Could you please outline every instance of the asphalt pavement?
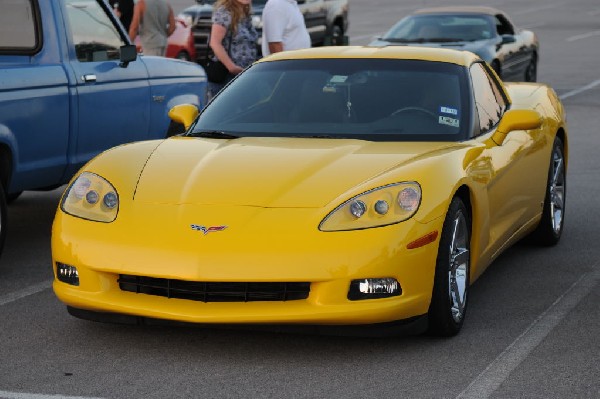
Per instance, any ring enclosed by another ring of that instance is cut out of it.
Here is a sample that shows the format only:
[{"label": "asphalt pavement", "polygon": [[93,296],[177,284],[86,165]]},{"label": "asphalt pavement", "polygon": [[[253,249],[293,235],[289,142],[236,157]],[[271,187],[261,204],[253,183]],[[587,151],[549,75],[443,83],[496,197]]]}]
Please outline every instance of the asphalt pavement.
[{"label": "asphalt pavement", "polygon": [[[71,318],[51,290],[50,226],[62,189],[46,192],[27,192],[9,207],[10,224],[5,249],[0,265],[0,398],[246,398],[521,398],[600,398],[600,248],[598,241],[600,182],[600,4],[598,0],[532,1],[512,0],[486,1],[462,0],[459,4],[490,5],[508,12],[516,26],[536,31],[541,42],[539,80],[554,87],[566,105],[570,138],[565,228],[561,242],[554,248],[540,248],[517,244],[500,257],[472,287],[467,319],[461,334],[448,340],[423,336],[379,339],[332,337],[242,330],[106,325]],[[350,0],[350,44],[366,44],[409,11],[423,7],[449,4],[442,1]],[[177,13],[193,0],[170,0]]]}]

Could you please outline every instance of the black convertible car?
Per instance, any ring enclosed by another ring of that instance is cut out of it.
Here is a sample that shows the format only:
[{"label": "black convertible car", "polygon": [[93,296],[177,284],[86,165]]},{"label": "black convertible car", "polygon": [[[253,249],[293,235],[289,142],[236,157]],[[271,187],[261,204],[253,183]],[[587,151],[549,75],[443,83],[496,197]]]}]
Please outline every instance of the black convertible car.
[{"label": "black convertible car", "polygon": [[488,7],[460,7],[456,6],[420,9],[402,19],[380,38],[370,43],[371,46],[403,45],[453,48],[471,51],[490,64],[502,79],[508,81],[537,81],[537,64],[539,57],[539,44],[536,35],[528,30],[517,30],[504,12]]}]

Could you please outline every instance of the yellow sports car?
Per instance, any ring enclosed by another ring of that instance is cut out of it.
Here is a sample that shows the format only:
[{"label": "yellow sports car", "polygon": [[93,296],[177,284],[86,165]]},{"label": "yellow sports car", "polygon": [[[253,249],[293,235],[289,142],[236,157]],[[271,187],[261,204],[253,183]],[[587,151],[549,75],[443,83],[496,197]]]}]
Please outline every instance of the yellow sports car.
[{"label": "yellow sports car", "polygon": [[458,333],[466,317],[469,287],[501,252],[523,237],[543,245],[556,245],[563,231],[568,143],[564,109],[554,91],[546,85],[531,83],[502,84],[491,68],[472,53],[446,49],[399,47],[332,47],[279,53],[263,59],[244,71],[201,111],[183,104],[171,110],[170,117],[186,127],[186,133],[166,139],[134,143],[113,148],[90,161],[71,181],[57,209],[52,232],[53,290],[73,316],[99,321],[178,321],[211,325],[308,326],[312,331],[375,335],[417,330],[447,337]]}]

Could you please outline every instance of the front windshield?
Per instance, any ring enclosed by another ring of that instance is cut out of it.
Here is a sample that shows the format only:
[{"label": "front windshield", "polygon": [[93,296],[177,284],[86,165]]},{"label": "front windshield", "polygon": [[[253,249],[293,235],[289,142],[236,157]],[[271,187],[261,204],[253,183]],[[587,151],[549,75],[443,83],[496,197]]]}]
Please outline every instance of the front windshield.
[{"label": "front windshield", "polygon": [[485,15],[467,14],[460,15],[446,14],[440,14],[438,15],[418,15],[406,17],[388,31],[383,37],[384,40],[409,43],[428,42],[443,42],[487,40],[494,37],[495,28],[490,16]]},{"label": "front windshield", "polygon": [[303,59],[256,63],[224,89],[202,112],[190,135],[223,133],[232,136],[355,138],[374,141],[459,141],[467,136],[469,113],[465,68],[450,63],[409,60],[378,59]]}]

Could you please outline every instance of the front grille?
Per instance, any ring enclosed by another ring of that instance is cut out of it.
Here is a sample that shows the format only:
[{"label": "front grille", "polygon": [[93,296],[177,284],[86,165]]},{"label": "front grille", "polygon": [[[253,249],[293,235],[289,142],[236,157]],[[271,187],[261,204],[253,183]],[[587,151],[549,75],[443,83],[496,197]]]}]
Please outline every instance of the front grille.
[{"label": "front grille", "polygon": [[120,275],[118,281],[120,289],[124,291],[165,297],[191,300],[205,302],[242,302],[265,301],[285,301],[307,299],[310,291],[310,283],[304,282],[197,282],[129,275]]}]

